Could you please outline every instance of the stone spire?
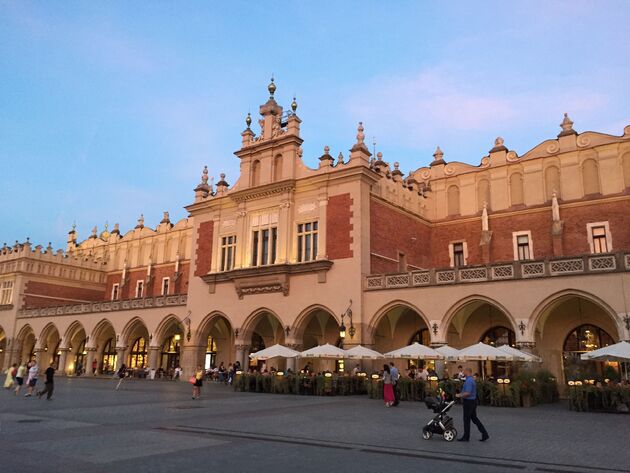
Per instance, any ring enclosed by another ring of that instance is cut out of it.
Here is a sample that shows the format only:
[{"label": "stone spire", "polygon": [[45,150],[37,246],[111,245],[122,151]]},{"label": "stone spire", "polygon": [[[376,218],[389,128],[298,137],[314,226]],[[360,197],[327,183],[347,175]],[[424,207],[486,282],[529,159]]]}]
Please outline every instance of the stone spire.
[{"label": "stone spire", "polygon": [[446,164],[446,163],[443,158],[444,154],[442,150],[441,150],[439,146],[437,146],[436,150],[433,155],[434,159],[431,163],[430,165],[431,167],[442,164]]},{"label": "stone spire", "polygon": [[330,153],[330,149],[327,145],[324,148],[324,154],[319,158],[320,164],[319,166],[320,168],[332,166],[334,163],[334,159]]},{"label": "stone spire", "polygon": [[201,181],[194,190],[195,194],[196,200],[199,200],[206,197],[210,194],[212,190],[208,183],[208,169],[205,165],[202,172]]},{"label": "stone spire", "polygon": [[562,130],[557,136],[559,138],[563,136],[573,135],[577,135],[577,133],[573,128],[573,123],[574,123],[569,117],[567,113],[564,113],[564,117],[562,122],[560,126]]},{"label": "stone spire", "polygon": [[141,229],[144,228],[144,217],[142,213],[139,218],[137,220],[137,224],[135,228],[137,229]]},{"label": "stone spire", "polygon": [[501,137],[497,137],[494,143],[494,147],[488,152],[492,153],[502,151],[506,151],[508,150],[506,146],[504,146],[504,139]]}]

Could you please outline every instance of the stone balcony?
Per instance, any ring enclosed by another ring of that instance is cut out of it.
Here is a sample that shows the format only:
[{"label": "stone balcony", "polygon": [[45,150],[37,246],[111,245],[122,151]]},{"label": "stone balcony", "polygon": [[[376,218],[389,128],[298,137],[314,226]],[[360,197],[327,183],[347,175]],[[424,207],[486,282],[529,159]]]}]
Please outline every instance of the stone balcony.
[{"label": "stone balcony", "polygon": [[187,304],[187,294],[174,295],[122,300],[97,302],[39,308],[27,309],[20,309],[17,314],[17,318],[28,318],[52,316],[84,314],[88,313],[109,312],[129,310],[157,308],[171,306],[181,306]]},{"label": "stone balcony", "polygon": [[389,289],[475,283],[497,281],[595,274],[630,271],[630,253],[617,253],[613,254],[599,254],[544,260],[533,260],[499,263],[480,266],[468,266],[456,268],[421,270],[402,273],[371,275],[365,277],[364,288],[366,291]]}]

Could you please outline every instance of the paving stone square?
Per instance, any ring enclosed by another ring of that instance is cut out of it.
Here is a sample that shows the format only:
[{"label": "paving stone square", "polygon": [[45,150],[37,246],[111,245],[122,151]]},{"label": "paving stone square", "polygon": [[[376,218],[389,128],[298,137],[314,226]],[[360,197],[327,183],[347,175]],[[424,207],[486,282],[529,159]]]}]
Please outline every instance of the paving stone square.
[{"label": "paving stone square", "polygon": [[[630,472],[627,451],[629,438],[630,416],[571,412],[564,403],[525,409],[479,407],[479,415],[490,432],[490,442],[478,443],[473,429],[473,441],[448,443],[439,437],[426,441],[420,437],[421,426],[433,415],[422,403],[403,403],[397,408],[386,409],[381,402],[361,397],[325,397],[238,393],[228,386],[212,383],[204,386],[201,400],[192,400],[187,383],[141,380],[128,382],[121,391],[114,391],[114,381],[107,379],[58,379],[53,401],[15,396],[9,391],[0,392],[0,453],[3,459],[2,473],[18,473],[37,470],[56,472],[208,472],[329,472],[433,471],[466,472],[539,471],[556,472]],[[461,408],[456,405],[452,411],[456,427],[461,428]]]}]

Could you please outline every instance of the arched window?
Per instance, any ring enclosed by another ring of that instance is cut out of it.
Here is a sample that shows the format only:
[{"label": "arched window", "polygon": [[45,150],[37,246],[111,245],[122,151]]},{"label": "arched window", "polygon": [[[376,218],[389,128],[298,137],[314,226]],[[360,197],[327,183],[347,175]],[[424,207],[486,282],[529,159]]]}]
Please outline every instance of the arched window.
[{"label": "arched window", "polygon": [[559,199],[561,195],[560,182],[560,176],[559,169],[554,166],[549,166],[545,171],[545,195],[547,201],[551,201],[555,191]]},{"label": "arched window", "polygon": [[260,162],[259,160],[255,160],[252,164],[251,169],[251,186],[254,187],[259,185],[260,183]]},{"label": "arched window", "polygon": [[563,346],[563,363],[564,373],[567,380],[601,379],[604,375],[605,363],[603,362],[599,363],[591,361],[581,360],[581,354],[606,346],[611,345],[615,343],[611,336],[604,330],[596,326],[588,324],[584,324],[577,327],[570,332],[565,339]]},{"label": "arched window", "polygon": [[205,358],[205,368],[206,370],[216,365],[217,346],[216,341],[212,336],[208,336],[207,343]]},{"label": "arched window", "polygon": [[85,358],[87,354],[85,347],[86,343],[85,337],[79,344],[75,352],[74,367],[75,375],[81,375],[86,370],[85,363]]},{"label": "arched window", "polygon": [[161,361],[160,367],[165,371],[167,375],[171,374],[174,369],[180,365],[180,348],[181,334],[176,334],[166,339],[162,346]]},{"label": "arched window", "polygon": [[448,188],[447,193],[447,213],[449,216],[454,215],[459,215],[460,211],[460,195],[458,186],[453,185]]},{"label": "arched window", "polygon": [[147,366],[147,351],[146,340],[143,336],[135,340],[132,346],[132,348],[129,354],[129,362],[128,364],[129,368],[143,368]]},{"label": "arched window", "polygon": [[622,158],[623,177],[625,186],[625,188],[630,188],[630,152],[626,152]]},{"label": "arched window", "polygon": [[116,347],[114,339],[110,337],[106,342],[103,349],[101,357],[101,365],[100,370],[104,373],[113,373],[116,369],[116,364],[117,358]]},{"label": "arched window", "polygon": [[582,169],[582,173],[584,194],[587,195],[597,194],[600,193],[600,189],[598,168],[597,164],[594,159],[588,159],[583,162]]},{"label": "arched window", "polygon": [[421,329],[414,333],[410,339],[409,344],[416,342],[426,346],[430,346],[430,337],[429,330],[425,328],[426,329]]},{"label": "arched window", "polygon": [[273,179],[274,181],[278,181],[282,179],[283,163],[283,157],[280,153],[274,158],[273,169]]},{"label": "arched window", "polygon": [[521,173],[515,172],[510,177],[510,197],[512,206],[524,204],[524,196],[523,181],[523,177]]},{"label": "arched window", "polygon": [[490,184],[487,179],[483,179],[478,182],[477,187],[478,209],[480,212],[483,208],[485,202],[490,209]]}]

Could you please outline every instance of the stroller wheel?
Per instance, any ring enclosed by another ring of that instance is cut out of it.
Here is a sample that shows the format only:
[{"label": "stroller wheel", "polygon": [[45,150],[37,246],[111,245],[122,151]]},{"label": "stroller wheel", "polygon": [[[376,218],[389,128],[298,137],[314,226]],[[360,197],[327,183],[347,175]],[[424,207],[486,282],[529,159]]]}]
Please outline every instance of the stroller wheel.
[{"label": "stroller wheel", "polygon": [[422,438],[426,440],[428,440],[432,438],[433,434],[431,431],[425,428],[423,428],[422,434]]},{"label": "stroller wheel", "polygon": [[457,432],[455,428],[451,429],[444,432],[443,437],[447,442],[450,442],[456,439],[457,435]]}]

